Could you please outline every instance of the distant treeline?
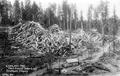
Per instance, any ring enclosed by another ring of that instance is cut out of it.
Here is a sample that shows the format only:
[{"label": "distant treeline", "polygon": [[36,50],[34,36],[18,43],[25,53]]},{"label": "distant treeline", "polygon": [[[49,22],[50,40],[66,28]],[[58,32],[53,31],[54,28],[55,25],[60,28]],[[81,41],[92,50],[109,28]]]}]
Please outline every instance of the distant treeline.
[{"label": "distant treeline", "polygon": [[7,0],[1,0],[0,3],[0,26],[14,26],[20,22],[32,21],[39,22],[44,28],[48,28],[50,26],[54,24],[58,24],[63,30],[67,30],[71,29],[72,30],[76,30],[77,28],[81,28],[85,30],[89,30],[93,28],[98,30],[100,33],[105,34],[116,34],[118,30],[119,24],[120,26],[120,21],[116,14],[116,9],[114,8],[112,17],[109,16],[109,3],[107,2],[101,1],[99,5],[95,8],[94,9],[92,5],[91,4],[88,8],[87,20],[85,19],[84,18],[82,13],[84,13],[81,10],[80,15],[78,13],[75,4],[67,4],[69,3],[65,0],[63,1],[61,5],[58,5],[54,3],[49,5],[50,6],[45,9],[44,10],[40,3],[39,5],[34,2],[33,3],[29,0],[25,0],[25,3],[18,1],[20,0],[15,0],[14,4],[11,4],[11,2]]}]

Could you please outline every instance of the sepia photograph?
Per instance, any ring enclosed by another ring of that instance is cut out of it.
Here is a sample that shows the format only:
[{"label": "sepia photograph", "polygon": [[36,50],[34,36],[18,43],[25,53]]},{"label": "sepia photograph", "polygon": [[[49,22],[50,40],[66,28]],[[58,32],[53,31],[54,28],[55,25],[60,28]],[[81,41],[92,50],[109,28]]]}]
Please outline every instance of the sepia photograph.
[{"label": "sepia photograph", "polygon": [[120,0],[0,0],[0,76],[120,76],[120,19]]}]

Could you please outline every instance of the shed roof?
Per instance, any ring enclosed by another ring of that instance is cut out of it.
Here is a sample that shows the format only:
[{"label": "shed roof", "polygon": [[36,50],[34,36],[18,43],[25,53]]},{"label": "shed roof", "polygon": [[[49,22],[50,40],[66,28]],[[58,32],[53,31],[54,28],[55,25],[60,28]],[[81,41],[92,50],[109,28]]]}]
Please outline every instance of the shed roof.
[{"label": "shed roof", "polygon": [[78,58],[70,58],[72,59],[67,59],[66,62],[69,63],[73,63],[78,62]]}]

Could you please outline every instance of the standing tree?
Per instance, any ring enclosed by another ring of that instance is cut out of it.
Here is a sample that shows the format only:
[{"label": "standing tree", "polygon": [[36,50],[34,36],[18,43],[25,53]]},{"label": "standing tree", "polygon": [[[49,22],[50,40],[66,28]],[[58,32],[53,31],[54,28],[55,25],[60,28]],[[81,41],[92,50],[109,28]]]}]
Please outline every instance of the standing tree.
[{"label": "standing tree", "polygon": [[9,9],[8,12],[9,25],[14,26],[14,7],[11,3],[10,1],[8,4],[8,8],[9,6],[8,10]]},{"label": "standing tree", "polygon": [[21,2],[20,5],[20,12],[21,10],[20,14],[22,21],[23,19],[23,15],[25,10],[24,7],[23,2]]},{"label": "standing tree", "polygon": [[88,11],[88,29],[89,31],[92,27],[92,13],[93,7],[94,6],[90,5]]},{"label": "standing tree", "polygon": [[84,30],[83,21],[83,12],[81,11],[80,23],[81,29]]},{"label": "standing tree", "polygon": [[56,5],[54,4],[52,4],[46,9],[45,13],[45,17],[44,22],[46,26],[46,27],[50,27],[51,25],[59,23],[57,22],[56,11]]},{"label": "standing tree", "polygon": [[99,22],[99,13],[97,9],[95,7],[94,12],[94,17],[93,15],[94,19],[94,26],[100,33],[100,26],[98,22]]},{"label": "standing tree", "polygon": [[117,17],[115,8],[114,6],[113,17],[113,23],[112,28],[113,28],[112,32],[113,38],[113,51],[115,51],[115,44],[114,39],[115,41],[115,36],[118,31],[117,32],[118,28],[117,21]]},{"label": "standing tree", "polygon": [[42,25],[44,25],[44,12],[42,8],[41,3],[40,3],[38,7],[39,9],[38,10],[37,19],[38,17],[38,22]]},{"label": "standing tree", "polygon": [[70,18],[71,10],[70,12],[71,9],[67,2],[68,1],[63,1],[62,7],[63,15],[63,21],[64,25],[63,23],[64,31],[65,29],[69,30],[69,29],[70,25],[69,27],[70,23]]},{"label": "standing tree", "polygon": [[25,21],[32,21],[33,18],[32,17],[31,3],[30,0],[25,0],[25,12],[23,18],[24,16]]},{"label": "standing tree", "polygon": [[25,6],[23,3],[23,2],[21,2],[21,17],[24,22],[26,20],[26,16],[25,18],[26,15]]},{"label": "standing tree", "polygon": [[118,16],[117,18],[115,7],[113,13],[113,22],[114,20],[113,25],[113,36],[115,37],[116,34],[118,29],[117,20]]},{"label": "standing tree", "polygon": [[32,11],[31,9],[32,15],[33,22],[34,21],[38,21],[36,22],[40,21],[37,19],[39,19],[38,17],[39,7],[38,6],[34,1],[32,5]]},{"label": "standing tree", "polygon": [[77,15],[77,10],[75,5],[73,4],[71,4],[71,8],[69,8],[73,11],[70,12],[73,13],[72,16],[72,27],[71,25],[72,29],[72,30],[76,30],[77,28],[77,18],[78,20]]},{"label": "standing tree", "polygon": [[19,0],[15,0],[14,7],[14,18],[15,24],[17,24],[21,18],[21,12]]},{"label": "standing tree", "polygon": [[62,24],[63,26],[63,21],[62,23],[63,19],[63,12],[61,7],[59,6],[58,5],[58,9],[57,12],[58,10],[57,14],[59,25],[63,30]]},{"label": "standing tree", "polygon": [[8,2],[7,0],[1,0],[0,3],[0,8],[1,20],[1,24],[3,25],[7,25],[9,23],[8,16],[8,9],[9,11]]},{"label": "standing tree", "polygon": [[77,26],[78,19],[77,15],[78,17],[77,12],[77,10],[75,8],[74,15],[74,19],[75,23],[74,21],[75,27],[75,31],[78,27]]},{"label": "standing tree", "polygon": [[103,41],[102,44],[104,45],[105,40],[104,39],[105,32],[107,31],[106,29],[105,31],[105,26],[106,28],[107,29],[108,22],[107,24],[108,18],[108,2],[107,1],[105,2],[101,1],[100,5],[98,7],[99,12],[101,20],[101,25],[102,31],[101,32],[103,37]]}]

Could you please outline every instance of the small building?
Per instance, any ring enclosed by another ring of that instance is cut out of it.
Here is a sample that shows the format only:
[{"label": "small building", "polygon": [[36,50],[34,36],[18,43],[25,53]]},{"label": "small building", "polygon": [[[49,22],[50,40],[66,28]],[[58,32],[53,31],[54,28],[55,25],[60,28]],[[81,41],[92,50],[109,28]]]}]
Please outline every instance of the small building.
[{"label": "small building", "polygon": [[78,59],[79,58],[72,58],[74,59],[70,58],[72,59],[66,59],[67,64],[68,63],[72,63],[79,62]]},{"label": "small building", "polygon": [[79,61],[78,58],[68,58],[70,59],[66,59],[66,63],[62,65],[64,68],[70,68],[68,67],[78,66],[79,65]]}]

